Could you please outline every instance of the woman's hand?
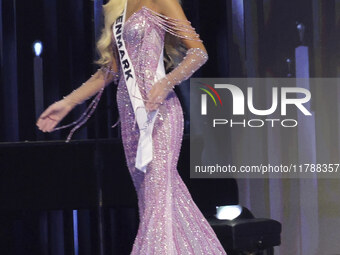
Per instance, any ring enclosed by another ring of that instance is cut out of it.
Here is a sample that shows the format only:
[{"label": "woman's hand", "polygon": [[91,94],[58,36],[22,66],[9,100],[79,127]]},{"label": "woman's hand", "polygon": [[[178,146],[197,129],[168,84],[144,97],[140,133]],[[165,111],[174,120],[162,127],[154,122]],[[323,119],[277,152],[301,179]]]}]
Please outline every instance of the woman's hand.
[{"label": "woman's hand", "polygon": [[36,124],[41,131],[46,132],[51,132],[58,123],[74,108],[63,99],[56,102],[51,105],[41,114],[36,123]]},{"label": "woman's hand", "polygon": [[146,102],[146,107],[147,111],[153,111],[157,109],[163,102],[166,98],[169,93],[172,89],[173,87],[169,85],[168,81],[167,76],[166,76],[161,79],[155,82],[155,83],[150,90],[147,95],[148,98]]}]

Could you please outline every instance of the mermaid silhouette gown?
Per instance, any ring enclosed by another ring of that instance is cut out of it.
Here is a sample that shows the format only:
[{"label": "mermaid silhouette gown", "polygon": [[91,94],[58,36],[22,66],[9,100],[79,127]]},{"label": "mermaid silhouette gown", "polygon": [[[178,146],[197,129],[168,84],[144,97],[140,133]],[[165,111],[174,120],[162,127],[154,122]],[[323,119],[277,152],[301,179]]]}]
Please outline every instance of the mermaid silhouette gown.
[{"label": "mermaid silhouette gown", "polygon": [[[182,141],[184,125],[183,111],[179,99],[172,89],[159,107],[152,133],[153,155],[152,161],[147,165],[145,173],[135,167],[137,149],[139,138],[139,131],[123,74],[123,68],[119,63],[118,48],[112,30],[112,48],[119,72],[115,73],[107,67],[102,67],[82,86],[63,99],[73,106],[83,103],[85,95],[89,97],[97,93],[95,98],[80,118],[71,124],[56,128],[54,130],[62,129],[74,125],[66,141],[70,140],[73,132],[86,122],[96,108],[105,87],[112,81],[118,85],[116,97],[121,125],[121,133],[127,166],[137,193],[140,223],[131,253],[131,255],[218,255],[226,253],[213,230],[194,202],[177,169],[177,165]],[[164,41],[166,32],[181,38],[201,41],[189,21],[166,17],[144,6],[140,10],[132,14],[125,22],[122,36],[125,43],[126,49],[134,67],[138,87],[143,100],[147,100],[147,94],[153,86],[174,86],[189,78],[196,70],[206,62],[208,58],[207,54],[201,48],[192,48],[188,49],[182,61],[172,71],[165,75],[163,60]]]},{"label": "mermaid silhouette gown", "polygon": [[[122,139],[128,168],[138,197],[138,203],[140,222],[137,235],[134,242],[131,255],[187,255],[191,254],[200,255],[209,255],[226,254],[213,230],[194,202],[188,190],[177,171],[177,166],[182,140],[184,126],[182,109],[178,98],[173,90],[168,95],[159,109],[159,114],[155,122],[152,135],[153,143],[153,160],[148,164],[146,174],[135,167],[136,152],[139,136],[139,132],[123,75],[121,75],[118,83],[117,94],[117,101],[120,118]],[[157,69],[159,63],[163,62],[164,33],[169,32],[177,36],[175,30],[163,22],[168,18],[144,6],[128,18],[124,25],[123,39],[134,67],[138,85],[144,98],[156,79],[160,79]],[[190,70],[190,62],[197,65],[194,69],[203,64],[207,58],[199,48],[193,48],[189,51],[194,52],[195,58],[186,57],[189,64],[178,66],[179,72],[185,73],[180,68],[185,69],[191,74],[196,70]],[[115,51],[117,46],[113,35],[113,48]],[[182,80],[189,77],[185,74]],[[206,59],[200,62],[201,58]]]}]

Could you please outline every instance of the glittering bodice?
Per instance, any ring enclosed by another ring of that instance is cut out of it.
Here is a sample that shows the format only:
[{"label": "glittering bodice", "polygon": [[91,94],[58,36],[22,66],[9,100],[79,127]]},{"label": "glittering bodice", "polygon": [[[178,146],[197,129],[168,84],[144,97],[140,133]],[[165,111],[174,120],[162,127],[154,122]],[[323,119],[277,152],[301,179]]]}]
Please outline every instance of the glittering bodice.
[{"label": "glittering bodice", "polygon": [[[119,79],[116,98],[120,119],[120,129],[124,148],[126,163],[138,197],[139,227],[130,255],[227,255],[213,230],[193,200],[177,169],[184,128],[184,118],[181,104],[174,90],[170,91],[159,107],[152,134],[153,148],[152,160],[147,166],[145,173],[135,167],[138,146],[140,135],[139,129],[136,125],[134,113],[125,81],[115,39],[112,32],[112,46],[120,74],[113,73]],[[144,6],[128,18],[123,29],[123,38],[126,49],[132,62],[135,73],[136,82],[144,100],[152,86],[161,86],[164,81],[173,85],[178,84],[187,79],[207,60],[207,54],[200,48],[190,48],[179,65],[169,73],[165,74],[163,62],[163,54],[165,33],[167,32],[178,37],[197,41],[201,41],[188,20],[167,17]],[[78,124],[71,131],[69,136],[89,118],[95,109],[104,90],[102,78],[95,78],[90,85],[101,87],[99,92],[86,111],[79,120],[69,125]],[[105,77],[111,72],[109,68],[105,68]],[[81,94],[81,90],[73,92],[74,97]],[[123,170],[113,166],[112,170],[117,172]],[[101,77],[102,73],[99,69],[97,76]]]},{"label": "glittering bodice", "polygon": [[[135,166],[140,133],[135,121],[135,115],[133,110],[119,58],[116,58],[121,73],[117,91],[117,102],[121,123],[121,135],[124,147],[126,161],[138,198],[138,207],[140,222],[135,240],[130,255],[217,255],[227,255],[221,244],[207,221],[194,202],[188,190],[178,172],[177,167],[184,129],[184,119],[181,104],[174,90],[170,91],[167,97],[159,107],[159,113],[156,117],[152,135],[153,156],[152,160],[147,166],[145,173],[139,170]],[[163,61],[164,38],[166,32],[187,38],[184,33],[176,33],[172,30],[191,31],[188,22],[182,22],[173,28],[177,21],[163,16],[146,7],[142,7],[140,10],[131,15],[125,23],[123,30],[123,39],[134,68],[137,83],[142,96],[145,100],[148,91],[154,86],[159,85],[158,80],[165,76]],[[199,49],[191,49],[182,62],[178,66],[178,76],[169,79],[177,82],[190,76],[205,60],[204,55]],[[118,53],[115,39],[113,36],[113,49]],[[122,169],[114,169],[115,172]]]},{"label": "glittering bodice", "polygon": [[[123,31],[123,38],[137,77],[137,82],[141,93],[144,99],[146,99],[146,95],[152,86],[153,82],[157,77],[156,73],[158,64],[161,56],[163,61],[163,52],[165,31],[157,25],[152,17],[152,10],[144,6],[129,17],[125,23]],[[118,87],[120,87],[125,84],[123,75],[121,75]],[[117,48],[114,36],[112,35],[113,44]],[[120,65],[120,73],[122,69]]]}]

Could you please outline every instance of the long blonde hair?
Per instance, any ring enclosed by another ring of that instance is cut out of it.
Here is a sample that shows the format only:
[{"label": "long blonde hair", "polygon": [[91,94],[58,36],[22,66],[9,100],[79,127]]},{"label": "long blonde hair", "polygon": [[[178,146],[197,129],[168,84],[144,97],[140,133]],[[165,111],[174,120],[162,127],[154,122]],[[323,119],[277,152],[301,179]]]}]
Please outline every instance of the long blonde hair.
[{"label": "long blonde hair", "polygon": [[[106,66],[110,64],[114,56],[112,45],[112,25],[122,12],[124,8],[125,4],[127,0],[110,0],[105,4],[103,5],[104,21],[104,25],[101,36],[96,44],[99,55],[99,59],[93,63],[97,64],[101,66]],[[185,47],[179,38],[170,34],[171,33],[166,33],[165,37],[164,48],[165,49],[164,56],[165,67],[167,71],[168,70],[175,67],[180,61],[183,56],[185,51]],[[181,0],[177,1],[181,4]]]}]

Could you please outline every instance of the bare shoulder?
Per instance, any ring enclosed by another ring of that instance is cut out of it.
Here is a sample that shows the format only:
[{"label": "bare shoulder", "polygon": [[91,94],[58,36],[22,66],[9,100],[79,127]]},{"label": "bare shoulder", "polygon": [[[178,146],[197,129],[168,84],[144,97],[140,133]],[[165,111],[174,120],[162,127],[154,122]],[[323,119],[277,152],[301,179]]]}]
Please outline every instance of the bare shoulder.
[{"label": "bare shoulder", "polygon": [[154,8],[152,9],[162,14],[165,14],[166,10],[171,9],[177,9],[177,11],[180,6],[181,8],[181,6],[178,1],[179,0],[148,0],[149,4]]},{"label": "bare shoulder", "polygon": [[156,0],[146,0],[144,5],[145,5],[156,12],[160,13],[158,12],[160,12],[160,7],[159,3],[162,1]]},{"label": "bare shoulder", "polygon": [[180,17],[184,19],[186,19],[185,14],[183,10],[181,5],[178,0],[152,0],[150,1],[154,2],[155,8],[157,8],[158,12],[164,15],[171,17],[176,17],[174,16]]}]

